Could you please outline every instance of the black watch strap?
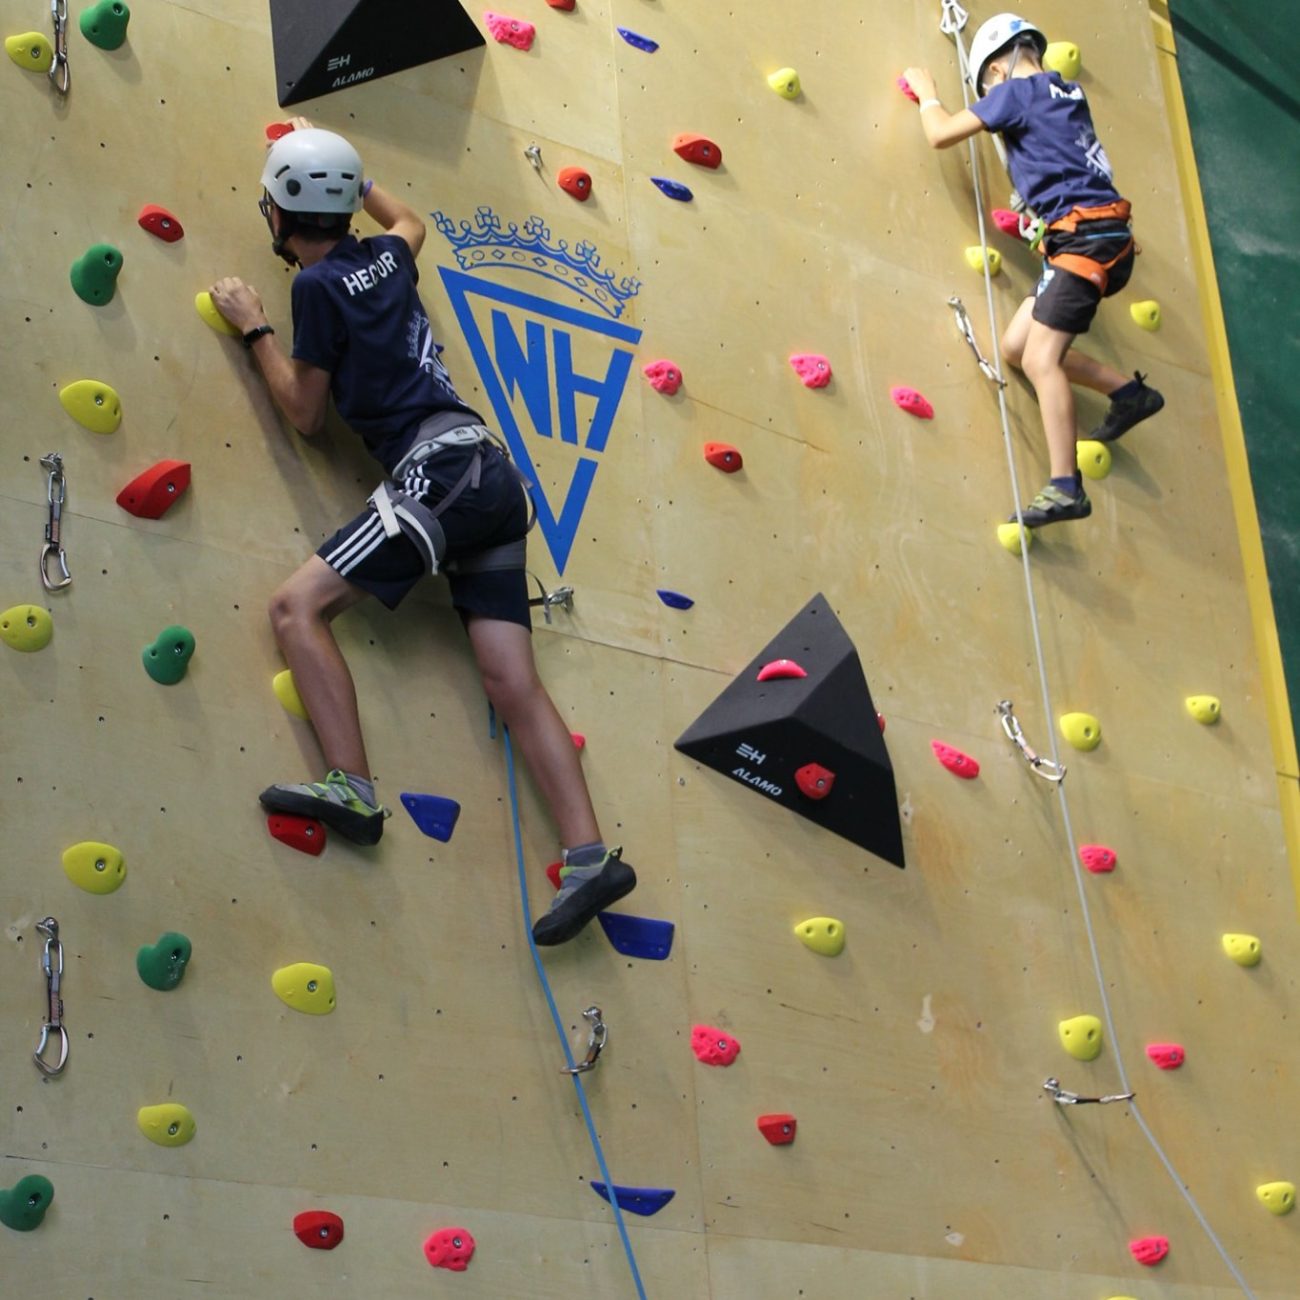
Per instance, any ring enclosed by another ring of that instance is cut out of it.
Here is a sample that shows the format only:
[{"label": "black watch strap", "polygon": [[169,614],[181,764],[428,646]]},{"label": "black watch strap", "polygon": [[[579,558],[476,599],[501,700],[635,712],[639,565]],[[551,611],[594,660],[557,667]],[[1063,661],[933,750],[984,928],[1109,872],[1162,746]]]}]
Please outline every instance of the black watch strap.
[{"label": "black watch strap", "polygon": [[269,324],[262,324],[243,334],[243,343],[246,348],[250,348],[256,340],[266,335],[275,334],[273,327]]}]

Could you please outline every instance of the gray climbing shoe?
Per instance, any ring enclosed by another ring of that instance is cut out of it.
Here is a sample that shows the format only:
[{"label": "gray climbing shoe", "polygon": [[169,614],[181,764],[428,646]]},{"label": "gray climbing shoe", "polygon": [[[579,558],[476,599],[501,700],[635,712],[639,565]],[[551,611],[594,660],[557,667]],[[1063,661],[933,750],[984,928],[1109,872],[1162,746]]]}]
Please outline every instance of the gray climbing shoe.
[{"label": "gray climbing shoe", "polygon": [[603,861],[589,866],[567,867],[562,870],[561,886],[547,912],[535,922],[532,930],[534,942],[540,946],[551,946],[564,943],[573,938],[600,912],[632,891],[637,883],[634,868],[621,860],[622,848],[607,850]]}]

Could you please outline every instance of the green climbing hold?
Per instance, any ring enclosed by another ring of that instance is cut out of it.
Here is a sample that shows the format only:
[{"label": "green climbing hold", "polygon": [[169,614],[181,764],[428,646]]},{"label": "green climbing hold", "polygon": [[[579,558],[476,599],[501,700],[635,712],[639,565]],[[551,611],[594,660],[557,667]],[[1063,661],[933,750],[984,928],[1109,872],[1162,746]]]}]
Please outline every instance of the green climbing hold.
[{"label": "green climbing hold", "polygon": [[81,13],[79,23],[82,34],[92,44],[104,50],[115,50],[123,44],[126,38],[126,31],[130,16],[130,8],[121,0],[101,0]]},{"label": "green climbing hold", "polygon": [[70,276],[72,286],[79,297],[89,304],[98,306],[107,304],[114,296],[116,281],[123,264],[123,255],[115,246],[105,243],[92,245],[82,257],[72,265]]},{"label": "green climbing hold", "polygon": [[195,639],[192,633],[182,626],[174,625],[162,629],[155,641],[143,648],[142,659],[146,672],[156,682],[166,685],[175,685],[185,676],[189,662],[195,650]]},{"label": "green climbing hold", "polygon": [[166,932],[152,946],[142,946],[138,951],[136,961],[138,975],[147,986],[160,991],[171,991],[181,982],[192,953],[192,945],[187,936],[178,932]]},{"label": "green climbing hold", "polygon": [[54,1194],[54,1188],[50,1180],[41,1175],[32,1174],[22,1178],[12,1188],[0,1190],[0,1223],[16,1231],[30,1231],[40,1226]]}]

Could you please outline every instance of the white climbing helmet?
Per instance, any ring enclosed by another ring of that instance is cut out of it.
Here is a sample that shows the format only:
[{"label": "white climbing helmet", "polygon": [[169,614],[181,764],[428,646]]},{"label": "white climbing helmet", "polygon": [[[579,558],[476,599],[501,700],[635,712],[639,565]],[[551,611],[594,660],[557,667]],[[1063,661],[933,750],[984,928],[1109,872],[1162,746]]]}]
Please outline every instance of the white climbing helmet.
[{"label": "white climbing helmet", "polygon": [[975,70],[975,92],[980,95],[984,93],[982,86],[987,64],[1017,38],[1026,35],[1030,37],[1041,59],[1047,48],[1046,36],[1036,26],[1015,14],[1006,12],[994,16],[983,23],[975,34],[969,51],[969,66]]},{"label": "white climbing helmet", "polygon": [[351,144],[341,136],[325,129],[307,128],[290,131],[275,141],[267,154],[261,182],[273,201],[284,211],[319,214],[350,214],[362,209],[362,160]]}]

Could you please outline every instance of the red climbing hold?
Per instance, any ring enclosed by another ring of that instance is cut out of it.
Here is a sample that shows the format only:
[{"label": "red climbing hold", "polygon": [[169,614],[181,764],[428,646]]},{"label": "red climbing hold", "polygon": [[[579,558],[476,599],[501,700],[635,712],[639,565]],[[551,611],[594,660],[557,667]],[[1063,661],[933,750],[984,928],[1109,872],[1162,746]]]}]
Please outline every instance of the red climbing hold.
[{"label": "red climbing hold", "polygon": [[191,480],[191,468],[190,463],[176,460],[163,460],[144,471],[124,487],[116,497],[116,504],[139,518],[160,519],[189,485]]},{"label": "red climbing hold", "polygon": [[1167,1238],[1156,1236],[1150,1236],[1129,1242],[1129,1248],[1135,1260],[1141,1264],[1152,1266],[1164,1259],[1167,1255],[1169,1250],[1169,1242]]},{"label": "red climbing hold", "polygon": [[570,11],[575,10],[576,0],[547,0],[547,4],[554,9],[566,11]]},{"label": "red climbing hold", "polygon": [[833,373],[828,358],[818,354],[794,354],[788,360],[806,387],[813,388],[821,388],[829,384]]},{"label": "red climbing hold", "polygon": [[265,129],[265,135],[268,141],[274,142],[291,132],[295,129],[292,123],[285,121],[268,123]]},{"label": "red climbing hold", "polygon": [[673,138],[672,147],[677,154],[688,162],[712,169],[718,168],[722,160],[721,149],[716,143],[701,135],[689,133],[679,133]]},{"label": "red climbing hold", "polygon": [[904,76],[900,75],[896,79],[896,84],[899,90],[913,103],[919,104],[919,98]]},{"label": "red climbing hold", "polygon": [[571,732],[570,737],[576,749],[581,750],[585,748],[586,742],[586,738],[583,733]]},{"label": "red climbing hold", "polygon": [[886,721],[885,716],[881,713],[877,711],[877,719],[880,732],[883,734],[886,729]]},{"label": "red climbing hold", "polygon": [[548,865],[546,869],[546,874],[555,889],[558,891],[561,886],[561,878],[560,874],[563,864],[559,860]]},{"label": "red climbing hold", "polygon": [[1108,873],[1114,870],[1117,860],[1117,854],[1111,849],[1103,845],[1085,844],[1080,846],[1078,852],[1082,865],[1089,871],[1095,873]]},{"label": "red climbing hold", "polygon": [[743,458],[738,449],[729,444],[713,442],[707,442],[704,447],[704,457],[710,464],[726,473],[734,473],[743,468]]},{"label": "red climbing hold", "polygon": [[436,1230],[423,1243],[424,1254],[430,1265],[437,1268],[445,1268],[451,1271],[465,1271],[475,1251],[475,1240],[467,1230],[457,1227],[450,1227]]},{"label": "red climbing hold", "polygon": [[775,1113],[758,1116],[757,1127],[771,1145],[784,1145],[792,1143],[795,1139],[797,1126],[796,1116],[788,1113]]},{"label": "red climbing hold", "polygon": [[582,168],[575,166],[566,166],[560,170],[557,176],[557,184],[562,190],[581,202],[585,202],[590,197],[592,190],[592,183],[590,174]]},{"label": "red climbing hold", "polygon": [[932,749],[939,762],[947,769],[963,779],[973,779],[979,775],[980,768],[976,760],[950,746],[937,740],[932,740]]},{"label": "red climbing hold", "polygon": [[807,673],[799,664],[789,659],[784,658],[771,661],[761,667],[757,675],[757,681],[762,682],[775,679],[807,678]]},{"label": "red climbing hold", "polygon": [[643,373],[656,391],[670,395],[677,394],[682,382],[681,369],[669,360],[658,360],[643,367]]},{"label": "red climbing hold", "polygon": [[277,840],[310,855],[318,856],[326,846],[327,837],[325,829],[321,822],[308,817],[277,813],[268,815],[267,822],[269,833]]},{"label": "red climbing hold", "polygon": [[1163,1044],[1153,1043],[1146,1046],[1146,1053],[1151,1061],[1159,1068],[1163,1070],[1170,1070],[1179,1068],[1185,1061],[1185,1052],[1182,1046],[1177,1044]]},{"label": "red climbing hold", "polygon": [[1005,209],[993,209],[991,214],[993,222],[1002,233],[1019,237],[1020,231],[1020,218],[1016,212]]},{"label": "red climbing hold", "polygon": [[697,1025],[692,1028],[692,1051],[702,1063],[713,1066],[730,1066],[740,1051],[740,1044],[738,1040],[724,1031],[709,1026]]},{"label": "red climbing hold", "polygon": [[807,797],[814,800],[824,799],[831,793],[836,779],[834,772],[816,763],[808,763],[795,771],[795,781],[800,791]]},{"label": "red climbing hold", "polygon": [[142,228],[165,242],[174,243],[183,238],[184,232],[183,226],[177,217],[164,207],[154,204],[147,204],[140,210],[137,220]]},{"label": "red climbing hold", "polygon": [[293,1220],[293,1230],[304,1245],[314,1249],[333,1250],[344,1238],[344,1225],[342,1219],[336,1214],[321,1209],[299,1213]]},{"label": "red climbing hold", "polygon": [[895,386],[890,389],[891,400],[902,410],[920,419],[934,419],[934,410],[932,404],[922,395],[911,387]]},{"label": "red climbing hold", "polygon": [[483,16],[490,33],[496,41],[526,51],[532,47],[537,28],[531,22],[486,10]]}]

